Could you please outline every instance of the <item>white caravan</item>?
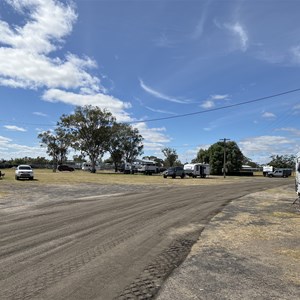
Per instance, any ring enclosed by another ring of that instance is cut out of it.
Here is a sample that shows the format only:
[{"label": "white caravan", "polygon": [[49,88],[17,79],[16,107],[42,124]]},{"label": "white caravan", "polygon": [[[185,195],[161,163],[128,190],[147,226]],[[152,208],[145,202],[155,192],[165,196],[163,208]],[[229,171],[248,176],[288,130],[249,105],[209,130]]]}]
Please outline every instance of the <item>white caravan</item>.
[{"label": "white caravan", "polygon": [[199,176],[202,178],[204,178],[210,174],[210,168],[209,164],[196,163],[194,164],[185,164],[184,167],[184,173],[189,176],[194,178],[198,176]]},{"label": "white caravan", "polygon": [[[82,163],[82,170],[87,171],[91,171],[92,169],[92,164],[89,162],[86,162]],[[100,166],[98,165],[96,165],[95,168],[96,170],[100,170]]]},{"label": "white caravan", "polygon": [[300,198],[300,153],[299,151],[296,155],[295,168],[295,186],[296,192]]},{"label": "white caravan", "polygon": [[148,175],[152,175],[154,173],[159,173],[159,168],[156,163],[155,161],[145,160],[140,160],[139,163],[137,171],[144,174]]},{"label": "white caravan", "polygon": [[263,166],[263,176],[268,176],[269,171],[270,172],[274,172],[274,167],[273,166],[265,165],[267,166]]}]

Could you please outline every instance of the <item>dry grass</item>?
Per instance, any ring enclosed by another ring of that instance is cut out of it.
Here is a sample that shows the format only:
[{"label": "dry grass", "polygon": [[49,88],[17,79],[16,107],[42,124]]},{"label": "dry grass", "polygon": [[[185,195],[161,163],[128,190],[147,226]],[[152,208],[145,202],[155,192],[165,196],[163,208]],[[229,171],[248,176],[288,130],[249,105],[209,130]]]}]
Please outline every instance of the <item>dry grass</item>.
[{"label": "dry grass", "polygon": [[[161,175],[156,175],[148,176],[140,174],[125,174],[101,171],[94,174],[79,170],[72,172],[54,172],[48,169],[35,169],[35,178],[34,183],[47,184],[70,184],[87,183],[110,184],[123,184],[146,185],[169,186],[180,185],[178,186],[201,185],[208,185],[232,183],[237,180],[242,180],[242,178],[237,178],[233,177],[227,178],[212,176],[204,179],[198,178],[186,178],[182,179],[178,176],[176,179],[168,178],[164,179]],[[12,169],[5,170],[6,175],[1,184],[4,188],[5,183],[16,184],[25,184],[23,180],[16,181],[14,177],[14,170]],[[26,179],[26,184],[28,183]]]}]

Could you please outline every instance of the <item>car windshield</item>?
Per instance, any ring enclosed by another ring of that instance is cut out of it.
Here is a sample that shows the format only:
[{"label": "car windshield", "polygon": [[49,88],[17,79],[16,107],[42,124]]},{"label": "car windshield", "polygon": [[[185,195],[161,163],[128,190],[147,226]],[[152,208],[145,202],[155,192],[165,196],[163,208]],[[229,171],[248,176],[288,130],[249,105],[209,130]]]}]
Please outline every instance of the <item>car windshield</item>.
[{"label": "car windshield", "polygon": [[20,166],[19,169],[22,170],[31,170],[31,167],[29,166]]}]

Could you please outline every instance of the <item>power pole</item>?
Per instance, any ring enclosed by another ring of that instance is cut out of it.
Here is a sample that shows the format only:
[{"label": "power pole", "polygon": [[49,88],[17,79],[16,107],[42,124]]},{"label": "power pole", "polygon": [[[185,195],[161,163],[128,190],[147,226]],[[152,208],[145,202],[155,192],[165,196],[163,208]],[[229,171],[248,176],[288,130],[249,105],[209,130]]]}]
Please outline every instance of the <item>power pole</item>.
[{"label": "power pole", "polygon": [[221,139],[219,140],[224,142],[224,152],[223,167],[223,175],[225,179],[226,177],[226,141],[228,141],[231,139],[223,138],[225,139]]}]

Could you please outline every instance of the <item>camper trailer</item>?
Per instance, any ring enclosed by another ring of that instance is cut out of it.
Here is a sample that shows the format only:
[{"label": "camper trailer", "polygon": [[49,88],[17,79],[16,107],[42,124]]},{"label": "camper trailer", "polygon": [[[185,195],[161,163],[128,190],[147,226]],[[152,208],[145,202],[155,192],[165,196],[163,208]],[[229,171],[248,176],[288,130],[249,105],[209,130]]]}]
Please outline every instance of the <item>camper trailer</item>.
[{"label": "camper trailer", "polygon": [[273,172],[274,171],[274,167],[273,166],[265,165],[267,166],[263,166],[263,175],[264,177],[268,176],[269,171],[270,172]]},{"label": "camper trailer", "polygon": [[210,168],[208,164],[197,163],[195,164],[185,164],[184,166],[184,170],[185,174],[191,177],[195,178],[198,176],[202,178],[204,178],[210,174]]},{"label": "camper trailer", "polygon": [[295,186],[296,192],[300,198],[300,152],[298,152],[296,156],[295,167]]},{"label": "camper trailer", "polygon": [[[85,171],[92,171],[92,166],[91,162],[85,162],[82,164],[82,168],[81,169]],[[96,171],[99,170],[100,170],[100,166],[98,165],[95,166]]]},{"label": "camper trailer", "polygon": [[159,168],[156,163],[155,161],[147,160],[140,160],[139,163],[137,171],[146,175],[151,175],[155,173],[159,173]]}]

